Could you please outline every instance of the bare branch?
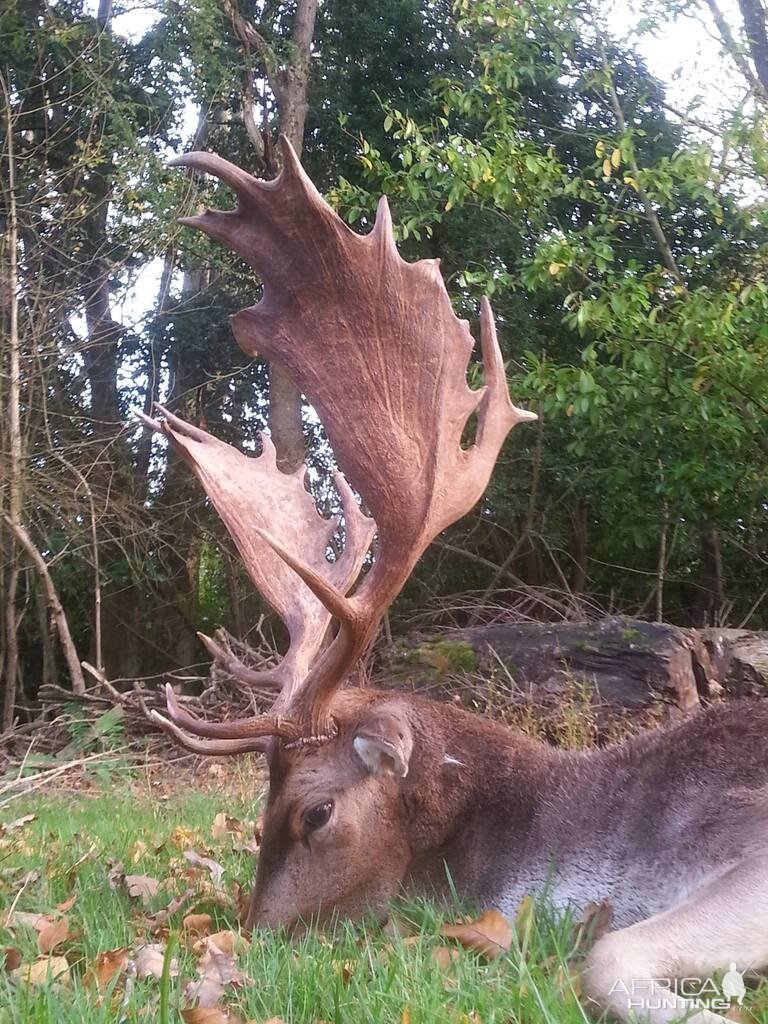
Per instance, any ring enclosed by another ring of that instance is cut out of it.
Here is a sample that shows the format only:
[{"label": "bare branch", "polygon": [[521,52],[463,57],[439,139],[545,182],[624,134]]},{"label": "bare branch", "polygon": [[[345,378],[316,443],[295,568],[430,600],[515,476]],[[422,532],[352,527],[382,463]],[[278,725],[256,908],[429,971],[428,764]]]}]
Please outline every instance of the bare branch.
[{"label": "bare branch", "polygon": [[[768,102],[768,84],[764,84],[755,74],[733,34],[729,25],[715,0],[706,0],[725,48],[752,89],[757,97],[764,102]],[[763,35],[765,35],[764,16],[763,17]],[[740,6],[744,14],[744,9],[740,1]]]},{"label": "bare branch", "polygon": [[[640,170],[634,152],[634,147],[630,145],[628,161],[636,183],[637,193],[642,203],[645,215],[657,245],[663,264],[679,286],[685,289],[685,284],[664,231],[647,192],[640,183]],[[603,49],[603,63],[606,76],[610,101],[621,136],[627,136],[627,126],[622,107],[614,84],[613,75]]]},{"label": "bare branch", "polygon": [[22,525],[13,521],[9,516],[3,514],[3,521],[24,549],[38,573],[45,589],[47,601],[55,623],[62,648],[71,675],[73,694],[82,695],[85,691],[85,684],[80,662],[69,628],[67,618],[46,563],[35,545]]}]

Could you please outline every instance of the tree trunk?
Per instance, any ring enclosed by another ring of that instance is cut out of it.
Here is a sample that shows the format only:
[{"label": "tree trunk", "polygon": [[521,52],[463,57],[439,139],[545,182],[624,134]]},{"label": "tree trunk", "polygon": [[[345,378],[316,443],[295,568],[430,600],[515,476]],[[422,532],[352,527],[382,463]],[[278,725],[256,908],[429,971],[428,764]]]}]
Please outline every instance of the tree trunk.
[{"label": "tree trunk", "polygon": [[[253,48],[261,59],[278,110],[278,131],[287,138],[300,158],[302,153],[305,122],[308,107],[307,96],[311,49],[319,0],[298,0],[293,21],[286,63],[279,68],[276,55],[256,27],[242,16],[233,0],[224,0],[235,31],[246,51],[246,65],[243,90],[244,121],[258,160],[268,174],[274,174],[278,168],[271,166],[273,146],[266,146],[256,130],[253,114],[253,77],[250,65],[250,53]],[[294,470],[305,461],[306,451],[302,413],[302,397],[287,374],[277,365],[270,366],[270,391],[269,422],[271,437],[276,447],[278,465],[286,471]]]},{"label": "tree trunk", "polygon": [[738,0],[752,60],[759,80],[764,90],[768,95],[768,36],[766,11],[760,0]]},{"label": "tree trunk", "polygon": [[9,542],[6,548],[10,563],[4,612],[5,626],[5,658],[3,675],[1,732],[6,732],[12,727],[14,719],[18,671],[18,620],[16,605],[19,572],[18,567],[18,552],[14,530],[21,525],[22,493],[21,385],[21,345],[19,328],[18,277],[18,226],[16,196],[16,171],[14,147],[14,120],[12,114],[11,98],[4,78],[0,77],[4,98],[6,129],[7,177],[5,192],[7,215],[6,243],[0,285],[0,300],[5,308],[8,336],[8,387],[6,409],[8,448],[8,514],[7,518]]},{"label": "tree trunk", "polygon": [[13,532],[19,543],[23,548],[38,573],[45,592],[47,604],[57,631],[61,647],[69,670],[73,693],[81,696],[86,690],[80,662],[69,628],[68,622],[46,563],[25,529],[19,524],[14,524],[10,517],[4,516],[5,523]]},{"label": "tree trunk", "polygon": [[[156,341],[156,336],[154,331],[145,349],[144,371],[147,381],[143,410],[146,415],[151,415],[154,403],[160,399],[160,368],[163,355]],[[149,490],[149,472],[154,431],[145,427],[139,440],[135,462],[135,489],[137,502],[143,503],[147,498]],[[161,321],[167,313],[168,297],[173,275],[174,263],[174,252],[170,249],[165,255],[156,305],[156,321]]]},{"label": "tree trunk", "polygon": [[708,525],[702,530],[700,544],[701,569],[700,586],[701,595],[699,604],[701,625],[719,625],[721,613],[726,601],[723,584],[721,542],[720,534],[716,527]]},{"label": "tree trunk", "polygon": [[[279,130],[289,141],[301,159],[305,121],[308,107],[307,96],[311,47],[314,31],[318,0],[299,0],[294,18],[291,42],[292,61],[288,63],[282,74],[283,82],[278,99]],[[302,415],[302,397],[286,373],[279,366],[270,366],[270,401],[269,422],[271,435],[276,447],[278,465],[286,471],[294,470],[305,460],[306,452]]]},{"label": "tree trunk", "polygon": [[588,508],[586,503],[583,499],[579,499],[572,517],[573,527],[573,545],[572,549],[573,565],[571,576],[571,590],[577,598],[583,594],[587,579],[588,524]]}]

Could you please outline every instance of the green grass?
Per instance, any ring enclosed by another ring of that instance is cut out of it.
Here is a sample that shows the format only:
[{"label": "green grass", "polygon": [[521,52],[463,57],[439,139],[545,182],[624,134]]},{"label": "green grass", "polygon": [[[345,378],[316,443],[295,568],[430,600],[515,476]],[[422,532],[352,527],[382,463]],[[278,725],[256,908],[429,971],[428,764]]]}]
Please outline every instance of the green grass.
[{"label": "green grass", "polygon": [[[0,1024],[99,1024],[166,1020],[160,1009],[161,983],[155,979],[135,983],[125,1003],[122,981],[100,1001],[83,975],[101,951],[132,945],[146,930],[146,913],[161,908],[190,884],[182,851],[188,845],[225,866],[225,885],[250,883],[254,867],[250,855],[233,851],[231,838],[212,839],[212,819],[220,810],[243,819],[256,817],[255,801],[247,799],[248,779],[236,786],[203,791],[191,785],[158,796],[146,782],[122,782],[85,793],[58,793],[21,800],[0,811],[0,821],[34,812],[36,820],[0,838],[0,902],[7,909],[21,890],[16,910],[46,913],[75,893],[77,898],[68,916],[76,935],[61,948],[72,968],[72,982],[68,988],[14,983],[0,970]],[[339,925],[333,935],[310,933],[296,943],[279,934],[259,935],[237,963],[253,983],[227,996],[226,1005],[244,1020],[260,1023],[276,1016],[291,1024],[399,1024],[410,1019],[410,1024],[572,1024],[587,1021],[564,966],[574,952],[572,922],[539,911],[528,927],[519,929],[509,953],[490,963],[464,950],[447,970],[436,958],[434,951],[447,943],[438,935],[443,919],[457,920],[462,908],[445,909],[420,901],[399,906],[397,920],[410,926],[384,932],[378,925]],[[165,883],[146,912],[123,891],[113,891],[107,880],[111,862],[122,861],[126,872],[149,875]],[[211,912],[217,928],[237,928],[234,909],[215,905],[201,881],[200,896],[169,922],[175,931],[187,912]],[[182,941],[179,956],[182,978],[171,979],[168,1021],[179,1024],[182,982],[194,975],[195,959]],[[35,932],[18,927],[12,932],[0,930],[0,946],[18,947],[27,962],[37,957]],[[148,850],[135,864],[130,860],[138,841]],[[768,1024],[768,1012],[758,1019]]]}]

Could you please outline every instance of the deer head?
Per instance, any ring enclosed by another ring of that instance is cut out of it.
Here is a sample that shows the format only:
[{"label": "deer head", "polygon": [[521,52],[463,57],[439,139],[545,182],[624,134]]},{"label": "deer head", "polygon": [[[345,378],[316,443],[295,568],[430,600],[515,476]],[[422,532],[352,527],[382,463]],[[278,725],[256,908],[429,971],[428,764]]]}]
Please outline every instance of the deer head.
[{"label": "deer head", "polygon": [[[249,923],[288,925],[334,911],[350,916],[382,909],[398,887],[413,856],[413,838],[405,824],[401,801],[420,787],[431,760],[442,757],[423,725],[423,708],[417,699],[342,686],[373,638],[383,614],[399,592],[421,554],[438,533],[470,510],[484,492],[502,443],[513,425],[536,416],[511,404],[489,303],[482,301],[480,327],[485,386],[473,391],[467,384],[467,368],[474,344],[466,322],[456,318],[435,260],[405,263],[396,250],[386,198],[381,199],[374,228],[366,237],[353,233],[324,201],[302,169],[291,146],[282,139],[283,170],[273,181],[260,181],[212,153],[191,152],[174,162],[216,175],[237,194],[237,210],[207,212],[183,220],[236,250],[263,279],[263,299],[231,320],[235,337],[244,351],[282,365],[318,411],[342,471],[336,477],[344,516],[344,553],[331,563],[325,553],[338,524],[321,519],[304,485],[304,468],[288,476],[276,466],[274,447],[265,435],[260,457],[250,458],[160,408],[161,419],[145,421],[164,435],[189,463],[226,525],[256,586],[286,624],[290,639],[289,651],[274,672],[246,670],[205,637],[209,649],[244,685],[273,684],[279,691],[270,713],[226,723],[203,721],[187,713],[167,688],[168,717],[154,716],[186,749],[216,755],[258,750],[267,753],[270,777],[263,841]],[[478,417],[474,442],[463,448],[462,435],[472,414]],[[375,534],[376,542],[371,568],[360,576]],[[360,512],[352,489],[361,496],[371,518]]]}]

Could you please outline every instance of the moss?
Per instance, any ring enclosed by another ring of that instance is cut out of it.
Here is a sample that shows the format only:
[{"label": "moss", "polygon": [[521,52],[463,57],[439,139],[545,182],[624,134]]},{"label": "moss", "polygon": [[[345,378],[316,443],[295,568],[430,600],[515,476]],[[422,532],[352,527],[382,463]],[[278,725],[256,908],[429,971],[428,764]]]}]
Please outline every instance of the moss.
[{"label": "moss", "polygon": [[478,659],[476,653],[470,644],[465,641],[441,640],[422,644],[408,653],[407,658],[409,662],[427,666],[433,670],[437,676],[446,676],[457,672],[466,673],[472,673],[478,669]]},{"label": "moss", "polygon": [[630,644],[636,642],[641,639],[642,634],[636,628],[624,628],[621,633],[621,638],[624,643]]}]

